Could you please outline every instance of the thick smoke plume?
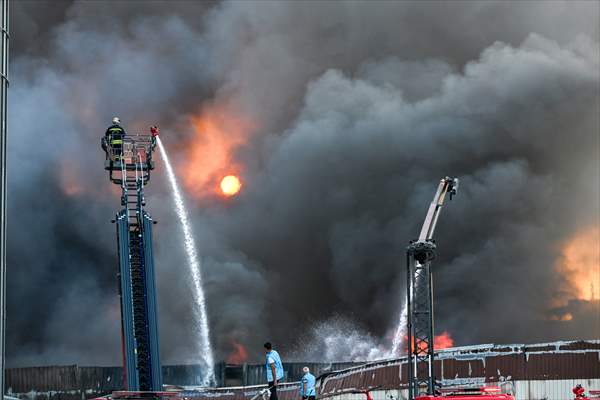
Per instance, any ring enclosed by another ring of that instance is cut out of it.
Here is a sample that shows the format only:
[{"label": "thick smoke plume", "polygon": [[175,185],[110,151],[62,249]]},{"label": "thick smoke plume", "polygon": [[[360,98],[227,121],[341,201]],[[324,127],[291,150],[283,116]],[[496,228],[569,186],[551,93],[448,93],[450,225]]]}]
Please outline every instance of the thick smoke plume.
[{"label": "thick smoke plume", "polygon": [[[258,361],[262,342],[270,339],[283,354],[316,361],[366,358],[389,345],[403,294],[405,244],[416,235],[439,179],[447,174],[461,178],[461,192],[443,213],[436,236],[440,251],[435,267],[437,332],[448,331],[457,344],[587,338],[600,331],[598,295],[581,297],[573,280],[561,276],[562,249],[583,232],[597,232],[600,224],[599,151],[600,63],[598,2],[179,2],[39,2],[17,1],[12,5],[11,80],[9,112],[8,364],[14,366],[61,363],[118,365],[120,352],[114,227],[108,222],[119,206],[118,194],[105,177],[99,141],[112,115],[119,115],[130,132],[158,123],[181,176],[204,175],[188,151],[204,139],[195,122],[206,110],[223,109],[233,118],[252,122],[221,160],[235,165],[244,185],[240,194],[227,200],[187,186],[188,203],[203,264],[211,328],[218,358],[224,359],[241,344],[249,350],[249,361]],[[159,222],[155,230],[162,356],[165,363],[197,362],[191,326],[192,304],[181,241],[162,167],[158,165],[147,191],[148,209]],[[334,353],[323,341],[340,331],[366,345],[359,355],[353,342]],[[595,271],[600,267],[594,260],[584,268]]]}]

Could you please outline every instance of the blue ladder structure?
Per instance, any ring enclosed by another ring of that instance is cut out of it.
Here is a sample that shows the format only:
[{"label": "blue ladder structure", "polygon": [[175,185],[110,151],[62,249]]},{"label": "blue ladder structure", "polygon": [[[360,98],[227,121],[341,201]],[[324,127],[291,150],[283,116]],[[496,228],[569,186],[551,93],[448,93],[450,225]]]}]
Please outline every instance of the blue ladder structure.
[{"label": "blue ladder structure", "polygon": [[118,148],[113,148],[103,138],[103,147],[106,152],[105,168],[109,173],[110,181],[120,186],[122,191],[121,202],[122,208],[116,215],[117,240],[118,244],[119,271],[118,276],[121,306],[122,340],[125,391],[162,391],[162,379],[160,362],[155,279],[152,240],[152,226],[154,222],[151,217],[145,210],[144,186],[150,181],[150,171],[155,168],[151,157],[155,147],[154,137],[147,135],[124,135],[122,145]]}]

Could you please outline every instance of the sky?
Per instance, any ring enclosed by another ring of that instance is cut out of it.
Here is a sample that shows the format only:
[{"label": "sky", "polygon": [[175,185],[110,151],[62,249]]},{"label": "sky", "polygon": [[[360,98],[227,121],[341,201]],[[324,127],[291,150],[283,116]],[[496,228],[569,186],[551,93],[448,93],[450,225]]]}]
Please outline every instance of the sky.
[{"label": "sky", "polygon": [[[439,253],[434,265],[436,333],[446,332],[456,345],[533,342],[600,337],[600,3],[593,1],[312,2],[230,1],[60,1],[46,2],[21,0],[11,2],[8,168],[8,260],[7,367],[56,364],[117,365],[120,361],[120,318],[116,276],[116,234],[110,220],[119,209],[119,194],[106,177],[100,139],[113,116],[119,116],[128,132],[140,132],[157,123],[183,187],[201,261],[213,346],[218,360],[227,359],[242,345],[248,350],[247,362],[261,362],[262,342],[272,341],[284,358],[311,361],[342,361],[374,358],[390,346],[404,296],[405,246],[416,237],[440,178],[460,177],[460,192],[444,209],[435,235]],[[199,356],[186,258],[163,166],[159,160],[146,192],[147,209],[158,222],[154,231],[162,363],[197,363]],[[226,197],[218,187],[225,175],[237,175],[243,184],[238,195]]]}]

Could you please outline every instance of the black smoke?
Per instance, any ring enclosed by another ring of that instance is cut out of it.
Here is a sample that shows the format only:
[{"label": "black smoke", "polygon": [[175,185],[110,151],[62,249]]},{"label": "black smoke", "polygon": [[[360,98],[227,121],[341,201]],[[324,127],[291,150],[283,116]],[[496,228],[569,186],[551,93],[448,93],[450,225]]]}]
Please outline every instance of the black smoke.
[{"label": "black smoke", "polygon": [[[119,115],[131,131],[158,122],[181,170],[187,161],[179,143],[194,137],[189,120],[205,104],[227,101],[261,126],[236,152],[234,158],[244,165],[242,194],[227,203],[188,198],[203,265],[213,340],[219,358],[225,358],[235,339],[257,356],[265,339],[273,341],[281,350],[313,358],[344,358],[343,354],[328,353],[313,326],[329,334],[340,319],[343,332],[357,331],[376,346],[384,346],[397,321],[403,286],[405,245],[416,236],[439,179],[446,175],[461,177],[461,191],[443,212],[436,235],[440,251],[435,267],[437,330],[448,330],[458,344],[590,338],[598,335],[598,304],[571,302],[572,321],[550,321],[557,291],[570,292],[555,270],[562,244],[582,229],[600,225],[599,160],[600,55],[598,2],[137,2],[16,2],[12,4],[11,80],[9,110],[8,364],[14,366],[60,363],[115,364],[119,362],[119,313],[116,293],[114,228],[109,221],[119,204],[104,173],[99,140],[112,115]],[[165,363],[196,362],[189,291],[183,249],[160,164],[147,191],[149,210],[159,222],[155,231],[162,355]]]}]

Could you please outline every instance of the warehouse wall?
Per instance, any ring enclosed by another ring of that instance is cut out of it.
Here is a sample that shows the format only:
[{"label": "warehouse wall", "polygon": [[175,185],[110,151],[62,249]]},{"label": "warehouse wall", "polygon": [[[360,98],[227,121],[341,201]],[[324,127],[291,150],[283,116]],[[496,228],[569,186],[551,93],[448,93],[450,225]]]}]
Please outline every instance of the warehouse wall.
[{"label": "warehouse wall", "polygon": [[[519,381],[511,382],[514,388],[512,391],[506,389],[506,392],[514,394],[516,400],[573,400],[572,388],[577,384],[581,384],[587,389],[600,390],[600,379],[572,379],[570,380],[547,380]],[[371,392],[373,400],[407,400],[408,395],[407,390],[392,389],[394,390],[378,390]],[[346,393],[327,397],[328,400],[365,400],[365,395],[361,394]]]},{"label": "warehouse wall", "polygon": [[[32,399],[60,399],[64,400],[74,398],[80,399],[94,397],[123,389],[123,373],[121,367],[82,367],[75,365],[68,366],[54,366],[6,369],[5,373],[6,379],[6,392],[20,397]],[[265,370],[262,364],[257,365],[247,364],[237,366],[220,363],[215,366],[215,373],[218,386],[245,386],[260,385],[265,383]],[[163,381],[166,385],[183,386],[197,386],[201,384],[201,367],[197,365],[162,366]],[[298,381],[302,374],[302,367],[307,366],[318,375],[329,372],[343,369],[362,364],[356,363],[285,363],[284,368],[287,381]]]},{"label": "warehouse wall", "polygon": [[73,365],[69,366],[34,367],[28,368],[14,368],[5,370],[5,390],[7,394],[30,399],[78,399],[94,397],[123,388],[122,368],[112,367],[80,367]]},{"label": "warehouse wall", "polygon": [[[600,390],[600,339],[587,341],[566,341],[537,344],[488,345],[469,346],[442,350],[437,353],[434,368],[435,374],[444,386],[481,386],[486,385],[499,386],[506,392],[514,393],[517,400],[559,400],[572,399],[571,388],[578,383],[583,384],[587,389]],[[406,400],[407,394],[405,389],[407,382],[407,367],[405,358],[370,363],[322,375],[318,380],[319,397],[334,400],[365,400],[365,395],[352,392],[378,387],[379,389],[372,392],[374,400]],[[206,397],[212,400],[249,400],[260,388],[244,387],[212,390],[195,397]],[[280,400],[297,400],[297,385],[290,385],[289,389],[279,395]]]},{"label": "warehouse wall", "polygon": [[[505,391],[514,390],[517,400],[560,400],[571,399],[571,388],[579,382],[588,389],[600,390],[600,340],[571,342],[558,342],[530,345],[481,345],[442,350],[437,353],[434,371],[444,386],[457,385],[501,385]],[[306,364],[319,376],[318,383],[319,397],[334,400],[364,400],[364,396],[351,392],[378,387],[373,393],[375,400],[406,400],[406,391],[400,389],[407,386],[407,364],[404,358],[357,365],[352,363],[323,364],[315,363],[284,363],[287,382],[297,381],[301,375],[301,368]],[[92,367],[63,366],[10,369],[6,371],[7,392],[22,398],[37,400],[65,400],[90,398],[122,389],[122,369],[115,367]],[[217,400],[248,400],[264,387],[264,365],[229,366],[219,363],[216,368],[217,381],[222,385],[236,385],[240,387],[227,387],[207,390],[193,395],[196,399]],[[199,385],[200,370],[198,366],[191,365],[163,367],[164,383],[182,386]],[[289,383],[278,389],[280,400],[297,400],[298,383]]]},{"label": "warehouse wall", "polygon": [[600,390],[600,379],[568,379],[566,380],[545,380],[519,381],[515,382],[515,392],[517,400],[539,399],[556,400],[573,400],[572,388],[577,384],[581,384],[587,389],[596,390]]},{"label": "warehouse wall", "polygon": [[[301,369],[305,366],[308,366],[313,374],[317,376],[327,373],[346,369],[357,366],[363,365],[365,363],[354,363],[350,362],[342,363],[297,363],[284,363],[285,380],[288,382],[294,382],[299,381],[303,374]],[[265,368],[263,364],[255,365],[246,364],[246,368],[245,377],[242,385],[247,386],[265,384]]]}]

